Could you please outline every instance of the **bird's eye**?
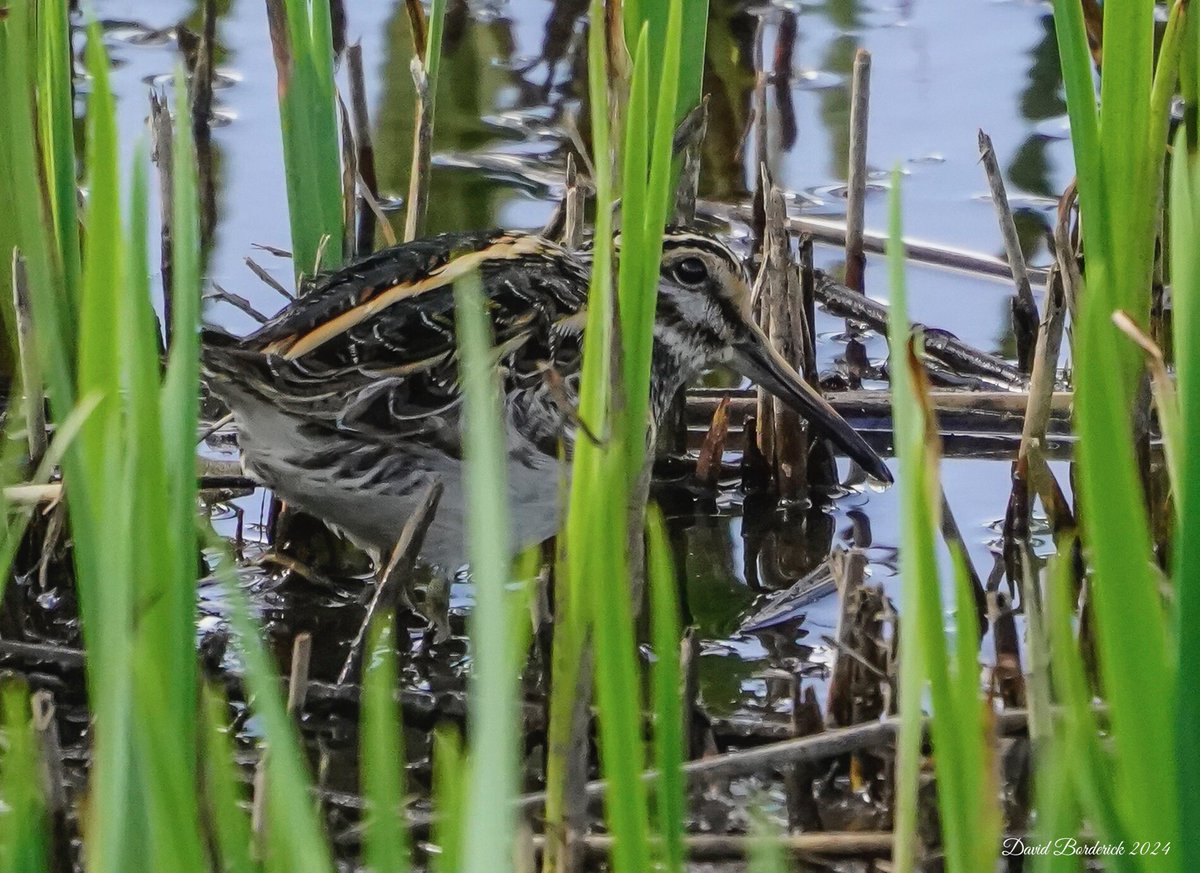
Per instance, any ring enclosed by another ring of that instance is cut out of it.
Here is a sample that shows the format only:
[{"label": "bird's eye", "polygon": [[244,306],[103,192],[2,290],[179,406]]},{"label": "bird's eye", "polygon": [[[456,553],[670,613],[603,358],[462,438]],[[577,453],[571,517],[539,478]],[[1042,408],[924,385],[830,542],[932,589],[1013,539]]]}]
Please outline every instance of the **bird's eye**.
[{"label": "bird's eye", "polygon": [[701,259],[696,257],[687,257],[674,264],[673,271],[675,278],[682,283],[689,285],[697,285],[705,281],[708,277],[707,267]]}]

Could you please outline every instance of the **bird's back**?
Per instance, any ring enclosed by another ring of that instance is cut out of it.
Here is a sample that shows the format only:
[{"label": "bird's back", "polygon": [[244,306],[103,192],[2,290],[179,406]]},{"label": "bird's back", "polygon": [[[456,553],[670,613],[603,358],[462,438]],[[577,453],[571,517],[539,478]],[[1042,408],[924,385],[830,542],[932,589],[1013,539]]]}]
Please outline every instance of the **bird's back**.
[{"label": "bird's back", "polygon": [[562,436],[568,397],[580,366],[580,329],[588,282],[587,264],[539,236],[496,232],[442,235],[385,249],[308,282],[301,297],[257,332],[241,340],[210,332],[204,339],[204,364],[212,390],[229,404],[238,421],[244,462],[248,471],[295,504],[326,519],[375,551],[385,550],[398,531],[416,493],[433,477],[447,488],[429,541],[443,553],[432,557],[451,568],[461,540],[461,410],[453,284],[469,272],[480,276],[497,350],[509,435],[513,500],[529,507],[546,502],[546,518],[531,519],[530,536],[553,533],[556,441]]}]

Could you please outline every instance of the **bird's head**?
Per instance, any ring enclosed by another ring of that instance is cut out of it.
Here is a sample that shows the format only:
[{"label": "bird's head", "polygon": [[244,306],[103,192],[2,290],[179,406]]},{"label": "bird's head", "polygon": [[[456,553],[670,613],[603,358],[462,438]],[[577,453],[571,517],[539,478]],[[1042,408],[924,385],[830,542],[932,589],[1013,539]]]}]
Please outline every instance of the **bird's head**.
[{"label": "bird's head", "polygon": [[892,478],[888,468],[870,446],[794,369],[774,348],[752,317],[749,281],[745,265],[730,248],[711,236],[683,230],[669,230],[665,233],[659,280],[655,330],[654,365],[674,371],[680,381],[690,381],[704,369],[719,364],[727,366],[785,402],[875,478],[889,483]]}]

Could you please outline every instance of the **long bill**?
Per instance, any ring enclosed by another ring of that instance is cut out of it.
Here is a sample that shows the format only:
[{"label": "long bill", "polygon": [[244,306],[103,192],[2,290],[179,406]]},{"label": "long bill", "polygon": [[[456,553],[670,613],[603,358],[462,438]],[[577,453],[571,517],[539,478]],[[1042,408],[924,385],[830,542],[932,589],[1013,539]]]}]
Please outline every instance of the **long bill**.
[{"label": "long bill", "polygon": [[803,380],[779,353],[774,349],[761,329],[751,322],[746,322],[743,339],[734,345],[731,364],[740,373],[783,401],[807,421],[822,435],[829,439],[874,478],[886,483],[893,482],[892,474],[884,462],[863,438],[819,393]]}]

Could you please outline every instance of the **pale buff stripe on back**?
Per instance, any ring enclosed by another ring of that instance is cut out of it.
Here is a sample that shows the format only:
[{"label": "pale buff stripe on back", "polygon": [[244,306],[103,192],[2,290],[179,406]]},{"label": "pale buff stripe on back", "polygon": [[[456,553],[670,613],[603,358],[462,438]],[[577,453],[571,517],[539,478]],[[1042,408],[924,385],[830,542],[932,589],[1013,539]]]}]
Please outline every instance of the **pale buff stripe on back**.
[{"label": "pale buff stripe on back", "polygon": [[529,254],[537,254],[545,244],[534,236],[518,238],[506,244],[497,243],[483,250],[459,256],[425,278],[412,283],[396,285],[362,304],[347,311],[300,337],[286,349],[278,348],[268,349],[269,353],[282,351],[282,356],[287,360],[293,360],[314,350],[325,343],[394,304],[427,291],[447,285],[478,269],[483,262],[490,260],[512,259]]}]

